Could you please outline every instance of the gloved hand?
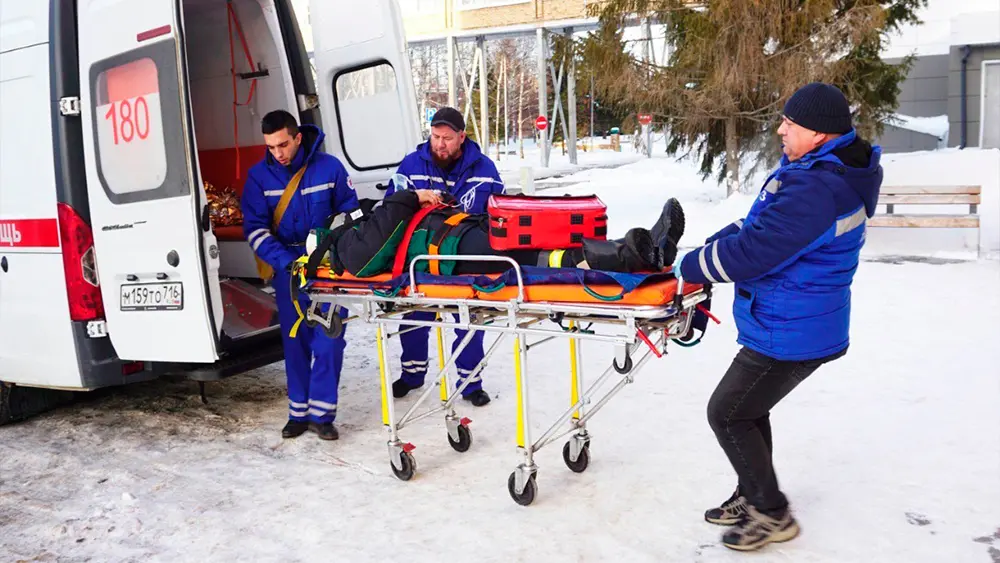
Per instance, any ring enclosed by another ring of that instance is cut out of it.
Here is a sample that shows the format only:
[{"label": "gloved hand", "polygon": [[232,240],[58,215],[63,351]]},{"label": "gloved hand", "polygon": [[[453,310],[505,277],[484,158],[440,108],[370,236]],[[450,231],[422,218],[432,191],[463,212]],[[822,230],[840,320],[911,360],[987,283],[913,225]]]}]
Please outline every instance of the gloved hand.
[{"label": "gloved hand", "polygon": [[672,266],[672,271],[677,278],[681,278],[681,272],[680,270],[682,262],[684,258],[690,251],[684,251],[678,250],[676,257]]}]

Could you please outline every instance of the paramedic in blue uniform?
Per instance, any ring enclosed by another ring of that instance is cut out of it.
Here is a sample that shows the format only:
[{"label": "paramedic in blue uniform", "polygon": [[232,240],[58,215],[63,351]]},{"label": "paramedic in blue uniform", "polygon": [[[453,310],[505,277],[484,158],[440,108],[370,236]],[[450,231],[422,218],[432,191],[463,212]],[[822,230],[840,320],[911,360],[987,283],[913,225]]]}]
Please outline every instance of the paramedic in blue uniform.
[{"label": "paramedic in blue uniform", "polygon": [[[289,407],[288,422],[281,432],[284,438],[294,438],[311,429],[322,439],[335,440],[339,436],[333,423],[337,413],[338,390],[345,342],[343,334],[333,340],[319,327],[313,329],[300,322],[294,339],[289,333],[299,316],[290,295],[288,267],[298,258],[306,254],[304,244],[310,229],[324,227],[331,215],[358,210],[359,203],[345,167],[336,157],[318,150],[325,136],[317,126],[299,125],[291,114],[283,110],[275,110],[262,119],[262,131],[268,151],[263,160],[250,169],[242,195],[241,205],[244,218],[244,233],[255,254],[274,269],[273,283],[283,339]],[[276,231],[272,231],[272,221],[282,195],[292,178],[303,166],[307,167]],[[308,300],[299,298],[301,310],[305,311]]]},{"label": "paramedic in blue uniform", "polygon": [[[456,109],[445,107],[437,111],[431,121],[431,134],[429,140],[421,144],[400,163],[396,174],[406,178],[406,186],[398,186],[391,182],[386,197],[401,189],[426,189],[447,192],[453,195],[466,213],[485,214],[490,193],[504,193],[504,185],[494,164],[481,150],[478,144],[466,137],[464,117]],[[393,383],[393,395],[398,398],[423,385],[428,369],[428,346],[430,327],[422,327],[400,336],[402,373],[400,379]],[[469,378],[484,355],[483,332],[477,331],[455,363],[460,380],[456,385]],[[463,392],[463,397],[477,407],[490,403],[490,397],[482,387],[481,373],[475,376]],[[414,313],[404,317],[417,320],[433,320],[434,313]],[[453,347],[453,352],[466,334],[464,330],[456,329],[456,337]],[[414,327],[403,325],[401,330]]]},{"label": "paramedic in blue uniform", "polygon": [[842,357],[848,349],[851,302],[851,286],[865,239],[866,220],[874,215],[883,175],[880,159],[881,149],[857,136],[846,96],[834,86],[814,82],[799,89],[786,102],[780,127],[784,155],[779,168],[769,176],[745,218],[730,225],[706,240],[706,245],[679,256],[674,270],[679,266],[682,280],[699,283],[735,283],[734,314],[741,349],[709,400],[707,411],[709,423],[739,480],[735,492],[726,502],[705,512],[705,519],[715,524],[735,526],[722,536],[724,546],[745,551],[794,538],[800,530],[780,489],[772,462],[772,440],[769,410],[822,365]]}]

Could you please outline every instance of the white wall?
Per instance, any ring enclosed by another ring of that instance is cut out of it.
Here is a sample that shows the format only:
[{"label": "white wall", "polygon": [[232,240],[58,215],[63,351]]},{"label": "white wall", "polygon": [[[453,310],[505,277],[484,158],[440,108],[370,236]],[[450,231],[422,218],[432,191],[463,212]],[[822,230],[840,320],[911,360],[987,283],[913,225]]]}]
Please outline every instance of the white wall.
[{"label": "white wall", "polygon": [[[983,258],[1000,259],[1000,149],[946,149],[944,150],[883,155],[884,185],[980,185],[982,189],[982,202],[979,209],[981,227],[978,238],[973,229],[904,228],[869,228],[866,253],[939,256],[976,254],[977,248]],[[963,205],[933,206],[908,206],[896,205],[895,213],[968,213],[968,207]]]},{"label": "white wall", "polygon": [[965,21],[997,22],[998,0],[930,0],[927,7],[919,12],[918,17],[924,22],[919,25],[908,25],[903,27],[898,34],[894,36],[882,57],[887,59],[903,57],[912,52],[920,56],[927,55],[948,54],[950,45],[959,45],[975,40],[969,37]]}]

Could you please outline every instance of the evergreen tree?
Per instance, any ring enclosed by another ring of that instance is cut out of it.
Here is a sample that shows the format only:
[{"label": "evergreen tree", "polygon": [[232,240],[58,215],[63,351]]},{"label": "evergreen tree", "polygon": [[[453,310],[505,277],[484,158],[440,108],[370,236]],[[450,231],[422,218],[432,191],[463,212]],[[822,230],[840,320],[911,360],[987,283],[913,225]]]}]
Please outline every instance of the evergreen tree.
[{"label": "evergreen tree", "polygon": [[[850,100],[858,133],[869,139],[881,133],[898,103],[899,88],[912,63],[912,56],[895,65],[879,59],[890,34],[906,23],[920,23],[915,14],[928,0],[708,0],[697,3],[684,0],[612,0],[591,8],[600,20],[600,27],[579,45],[586,64],[596,75],[598,95],[638,112],[652,113],[657,122],[665,123],[670,155],[683,151],[700,155],[703,178],[716,172],[719,181],[726,180],[730,195],[740,186],[740,156],[750,151],[761,151],[757,165],[775,166],[780,157],[780,139],[776,134],[784,102],[798,87],[815,80],[837,85]],[[662,25],[672,53],[660,63],[639,55],[624,37],[624,28],[648,19]]]}]

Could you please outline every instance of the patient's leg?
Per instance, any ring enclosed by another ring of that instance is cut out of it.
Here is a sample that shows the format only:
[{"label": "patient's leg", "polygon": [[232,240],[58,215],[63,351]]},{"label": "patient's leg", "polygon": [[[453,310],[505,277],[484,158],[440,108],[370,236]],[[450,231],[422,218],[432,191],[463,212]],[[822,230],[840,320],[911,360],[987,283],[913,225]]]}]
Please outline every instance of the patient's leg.
[{"label": "patient's leg", "polygon": [[[477,226],[467,230],[460,239],[457,250],[457,254],[465,256],[473,255],[504,256],[514,259],[518,264],[532,266],[538,265],[540,251],[532,250],[497,251],[491,247],[487,231],[483,228]],[[471,274],[487,274],[502,273],[512,268],[510,263],[505,261],[463,261],[455,261],[455,268],[454,273],[458,275]]]},{"label": "patient's leg", "polygon": [[[662,269],[659,253],[648,229],[631,229],[622,241],[607,241],[592,239],[584,239],[583,247],[558,251],[519,250],[507,251],[498,251],[491,248],[486,228],[471,228],[461,238],[457,252],[462,255],[508,256],[521,265],[549,267],[574,267],[619,272],[657,271]],[[501,273],[511,268],[509,262],[457,261],[455,275]]]}]

